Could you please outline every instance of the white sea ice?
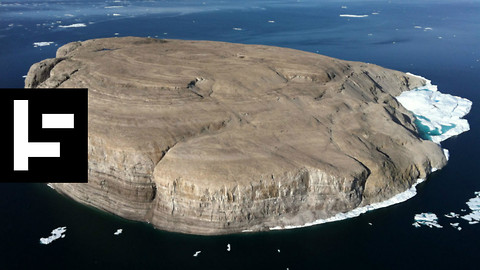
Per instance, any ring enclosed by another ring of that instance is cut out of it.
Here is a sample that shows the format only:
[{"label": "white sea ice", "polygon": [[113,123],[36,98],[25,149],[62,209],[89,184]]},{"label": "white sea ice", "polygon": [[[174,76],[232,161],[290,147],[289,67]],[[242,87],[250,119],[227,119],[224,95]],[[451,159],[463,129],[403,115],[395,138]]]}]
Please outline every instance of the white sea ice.
[{"label": "white sea ice", "polygon": [[[436,85],[432,85],[430,80],[420,77],[426,80],[426,85],[410,91],[403,92],[396,98],[404,107],[415,115],[416,119],[416,123],[420,130],[432,141],[438,143],[458,134],[462,133],[470,129],[468,121],[461,118],[470,112],[472,102],[467,99],[439,92]],[[415,76],[417,75],[409,74]]]},{"label": "white sea ice", "polygon": [[476,197],[469,199],[466,203],[472,212],[468,214],[461,217],[461,218],[466,220],[469,221],[469,224],[476,224],[480,222],[480,192],[475,192],[476,196]]},{"label": "white sea ice", "polygon": [[40,243],[45,245],[49,244],[55,240],[60,239],[58,238],[63,238],[65,237],[66,227],[58,227],[52,231],[50,236],[46,238],[40,238]]},{"label": "white sea ice", "polygon": [[454,228],[455,228],[460,231],[461,230],[463,229],[459,226],[459,223],[450,223],[450,225]]},{"label": "white sea ice", "polygon": [[197,257],[201,252],[202,251],[197,251],[192,255],[195,257]]},{"label": "white sea ice", "polygon": [[227,244],[227,251],[231,251],[231,245],[229,244]]},{"label": "white sea ice", "polygon": [[458,218],[460,215],[453,212],[451,212],[448,214],[443,215],[448,218]]},{"label": "white sea ice", "polygon": [[48,46],[54,43],[55,42],[48,41],[50,42],[35,42],[33,43],[34,47],[39,47]]},{"label": "white sea ice", "polygon": [[412,225],[416,227],[421,227],[419,226],[423,225],[427,226],[431,228],[435,227],[438,228],[443,228],[442,226],[438,224],[438,217],[433,213],[419,213],[421,214],[416,214],[414,217],[415,222]]},{"label": "white sea ice", "polygon": [[57,27],[64,28],[73,28],[86,27],[86,24],[84,23],[74,23],[76,24],[66,25],[60,25]]},{"label": "white sea ice", "polygon": [[123,231],[123,229],[117,229],[115,233],[114,231],[114,235],[120,235]]},{"label": "white sea ice", "polygon": [[338,16],[342,17],[355,18],[364,18],[369,16],[367,15],[361,15],[345,14],[341,14]]},{"label": "white sea ice", "polygon": [[381,202],[375,203],[361,207],[356,208],[348,212],[336,214],[335,216],[329,218],[323,219],[319,219],[315,221],[302,225],[296,226],[281,226],[271,227],[270,230],[292,229],[311,226],[325,223],[343,220],[350,218],[356,217],[364,213],[377,209],[386,207],[403,202],[415,196],[417,192],[415,187],[426,179],[417,179],[417,183],[413,184],[411,188],[403,192],[398,194],[391,198]]},{"label": "white sea ice", "polygon": [[450,156],[449,151],[448,149],[443,148],[442,151],[443,149],[444,156],[445,156],[447,161],[448,161]]}]

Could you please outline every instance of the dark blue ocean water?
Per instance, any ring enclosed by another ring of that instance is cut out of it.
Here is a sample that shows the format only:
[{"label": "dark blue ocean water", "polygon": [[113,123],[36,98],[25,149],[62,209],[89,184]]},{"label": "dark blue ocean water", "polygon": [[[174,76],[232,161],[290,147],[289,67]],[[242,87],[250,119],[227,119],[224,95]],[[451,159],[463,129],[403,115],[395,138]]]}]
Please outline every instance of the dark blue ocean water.
[{"label": "dark blue ocean water", "polygon": [[[153,229],[150,225],[126,220],[78,204],[41,184],[0,184],[0,269],[304,269],[478,269],[480,224],[471,225],[460,219],[453,221],[442,216],[451,211],[462,214],[461,209],[468,209],[465,202],[480,190],[480,177],[478,171],[480,163],[480,110],[477,105],[480,101],[480,1],[291,1],[287,0],[269,1],[106,1],[80,0],[68,1],[30,0],[30,1],[0,1],[0,87],[23,87],[23,78],[31,64],[54,55],[59,46],[72,41],[95,38],[133,35],[181,39],[212,40],[281,46],[314,52],[343,59],[374,63],[386,67],[421,75],[432,80],[441,91],[471,99],[474,105],[468,117],[471,131],[441,143],[451,154],[448,165],[419,186],[417,196],[401,204],[370,212],[353,219],[294,230],[209,237],[176,234]],[[412,227],[414,215],[423,212],[435,212],[444,228]],[[66,237],[43,246],[39,242],[39,238],[49,236],[51,231],[59,226],[67,226]],[[339,17],[340,14],[369,15],[362,18]],[[460,222],[461,232],[450,226],[448,222]],[[47,46],[34,47],[34,42],[54,42]],[[59,27],[83,23],[84,27]],[[123,229],[122,235],[112,235],[119,228]],[[197,251],[202,251],[197,258],[192,255]],[[227,244],[231,244],[231,251],[227,252]]]}]

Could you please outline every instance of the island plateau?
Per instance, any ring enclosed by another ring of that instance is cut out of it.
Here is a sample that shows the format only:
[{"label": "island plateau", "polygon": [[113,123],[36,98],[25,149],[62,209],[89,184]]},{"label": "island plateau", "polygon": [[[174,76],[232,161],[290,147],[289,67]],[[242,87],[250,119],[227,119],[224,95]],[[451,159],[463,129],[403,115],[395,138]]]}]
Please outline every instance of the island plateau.
[{"label": "island plateau", "polygon": [[61,183],[51,184],[55,190],[77,201],[129,219],[147,222],[162,230],[205,235],[234,233],[304,225],[389,199],[411,188],[419,178],[425,178],[432,170],[442,168],[448,161],[439,145],[420,136],[413,114],[404,108],[395,98],[403,92],[425,85],[426,81],[419,77],[367,63],[345,61],[313,53],[284,48],[208,41],[165,40],[133,37],[97,39],[70,43],[58,48],[55,58],[44,60],[31,66],[25,81],[25,88],[88,88],[88,183]]}]

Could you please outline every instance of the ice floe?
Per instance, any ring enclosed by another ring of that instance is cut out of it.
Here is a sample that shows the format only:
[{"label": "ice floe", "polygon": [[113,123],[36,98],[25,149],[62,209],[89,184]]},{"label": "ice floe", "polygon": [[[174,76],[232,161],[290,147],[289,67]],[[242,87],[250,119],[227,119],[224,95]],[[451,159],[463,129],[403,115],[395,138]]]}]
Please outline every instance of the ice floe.
[{"label": "ice floe", "polygon": [[60,25],[57,27],[64,28],[73,28],[86,27],[86,24],[84,23],[74,23],[76,24],[64,25]]},{"label": "ice floe", "polygon": [[233,30],[237,31],[241,31],[244,29],[237,27],[235,27],[231,29],[233,29]]},{"label": "ice floe", "polygon": [[364,18],[369,16],[367,15],[361,15],[345,14],[341,14],[338,16],[342,17],[355,18]]},{"label": "ice floe", "polygon": [[415,123],[424,137],[438,143],[451,137],[462,133],[470,129],[468,121],[461,118],[469,113],[472,105],[471,101],[467,99],[439,92],[436,85],[432,85],[431,81],[417,75],[409,74],[426,80],[426,85],[412,90],[403,92],[396,98],[405,108],[413,113],[416,118]]},{"label": "ice floe", "polygon": [[114,235],[120,235],[123,231],[123,229],[117,229],[115,233],[114,231]]},{"label": "ice floe", "polygon": [[462,227],[459,226],[459,223],[450,223],[451,226],[456,229],[460,231],[461,229],[462,231]]},{"label": "ice floe", "polygon": [[201,252],[202,251],[197,251],[192,255],[195,257],[197,257]]},{"label": "ice floe", "polygon": [[475,192],[476,197],[469,199],[466,203],[472,212],[468,214],[461,217],[461,218],[466,220],[471,224],[476,224],[480,222],[480,192]]},{"label": "ice floe", "polygon": [[58,227],[52,231],[50,236],[46,238],[40,238],[40,243],[46,245],[47,245],[56,240],[60,238],[64,238],[65,237],[66,227]]},{"label": "ice floe", "polygon": [[460,215],[453,212],[451,212],[448,214],[443,215],[448,218],[456,218],[460,217]]},{"label": "ice floe", "polygon": [[33,45],[35,47],[39,47],[48,46],[54,43],[55,42],[48,41],[50,42],[34,42]]},{"label": "ice floe", "polygon": [[444,227],[439,224],[438,223],[438,217],[433,213],[419,213],[421,214],[416,214],[414,217],[415,222],[412,225],[416,227],[421,227],[422,225],[427,226],[431,228],[435,227],[438,228],[442,228]]},{"label": "ice floe", "polygon": [[227,244],[227,251],[231,251],[231,245],[229,244]]}]

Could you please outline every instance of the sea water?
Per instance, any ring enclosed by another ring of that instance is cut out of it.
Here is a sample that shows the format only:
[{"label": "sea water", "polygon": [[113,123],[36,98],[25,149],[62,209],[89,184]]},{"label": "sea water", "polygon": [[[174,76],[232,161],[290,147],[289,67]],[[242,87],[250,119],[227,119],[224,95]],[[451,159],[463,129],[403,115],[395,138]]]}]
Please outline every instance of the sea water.
[{"label": "sea water", "polygon": [[[365,211],[341,220],[298,229],[208,237],[186,235],[155,230],[148,224],[130,221],[78,204],[42,184],[0,184],[0,269],[266,269],[458,269],[478,267],[480,228],[478,214],[480,183],[477,171],[480,153],[479,135],[480,113],[475,104],[479,102],[480,68],[480,5],[479,1],[378,1],[282,1],[195,1],[191,0],[161,1],[28,0],[28,1],[0,1],[0,87],[23,87],[24,78],[31,64],[54,56],[57,48],[71,41],[105,37],[134,36],[222,41],[281,46],[313,52],[347,60],[367,62],[419,75],[431,80],[431,85],[437,85],[440,93],[473,101],[470,112],[449,123],[435,122],[431,113],[415,114],[426,139],[463,127],[460,120],[467,120],[469,131],[440,142],[442,147],[449,150],[450,158],[446,167],[434,173],[413,188],[404,202],[372,211]],[[435,101],[440,99],[433,92],[419,98]],[[443,228],[420,224],[433,221]],[[41,239],[50,239],[49,244],[42,244]],[[420,221],[418,228],[411,225]]]}]

